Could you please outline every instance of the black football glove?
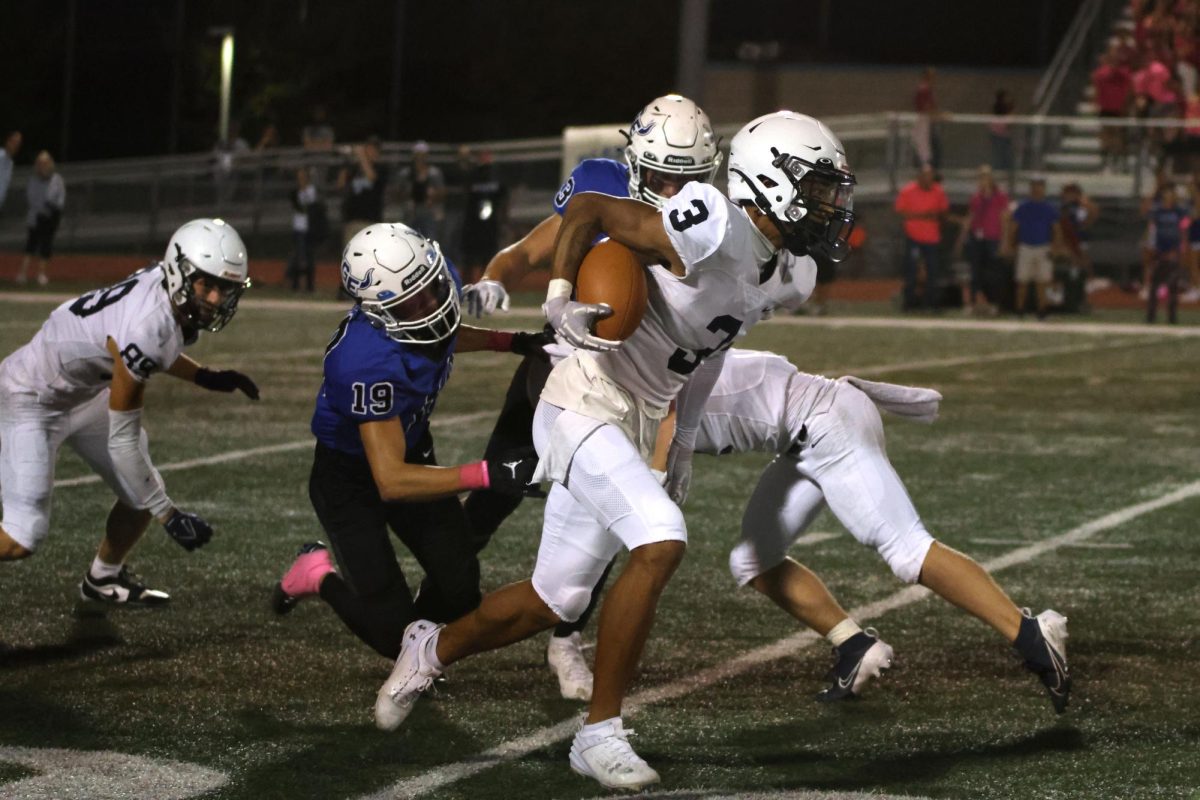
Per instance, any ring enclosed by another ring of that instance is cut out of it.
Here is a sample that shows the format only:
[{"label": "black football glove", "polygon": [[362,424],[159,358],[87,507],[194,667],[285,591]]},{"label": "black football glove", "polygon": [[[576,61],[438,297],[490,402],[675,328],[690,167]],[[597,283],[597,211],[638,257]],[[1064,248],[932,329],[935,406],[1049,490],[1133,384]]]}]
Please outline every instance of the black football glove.
[{"label": "black football glove", "polygon": [[199,516],[192,513],[175,510],[164,524],[167,533],[178,543],[190,552],[204,545],[212,538],[213,530],[211,526]]},{"label": "black football glove", "polygon": [[511,352],[523,356],[531,356],[545,360],[550,359],[545,350],[546,347],[555,343],[555,335],[553,327],[548,324],[540,332],[520,332],[514,333],[511,345]]},{"label": "black football glove", "polygon": [[239,390],[252,400],[259,400],[259,389],[252,379],[242,373],[232,370],[211,370],[203,367],[197,370],[194,381],[199,386],[208,390],[224,392],[228,393]]},{"label": "black football glove", "polygon": [[539,460],[534,448],[527,447],[504,453],[497,458],[486,461],[490,489],[503,494],[531,497],[546,497],[545,493],[533,479]]}]

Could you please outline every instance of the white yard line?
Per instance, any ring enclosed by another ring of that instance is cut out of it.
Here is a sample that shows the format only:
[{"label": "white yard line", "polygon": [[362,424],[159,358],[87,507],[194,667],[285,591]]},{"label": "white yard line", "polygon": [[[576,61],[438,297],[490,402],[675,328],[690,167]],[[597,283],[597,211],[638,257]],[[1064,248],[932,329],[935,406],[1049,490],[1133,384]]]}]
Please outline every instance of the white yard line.
[{"label": "white yard line", "polygon": [[862,376],[876,376],[890,373],[933,368],[960,366],[1037,358],[1047,356],[1104,351],[1155,344],[1151,342],[1125,339],[1098,343],[1067,345],[1032,350],[1000,352],[987,354],[952,357],[857,367],[840,368],[836,371],[840,374]]},{"label": "white yard line", "polygon": [[[393,798],[415,798],[573,736],[580,723],[577,716],[503,743],[465,761],[446,765],[395,783],[377,792],[362,796],[359,800],[387,800]],[[821,638],[809,629],[753,650],[674,682],[642,690],[629,697],[624,706],[624,715],[629,718],[649,706],[680,698],[742,674],[761,665],[793,655]],[[1078,544],[1099,533],[1110,530],[1145,514],[1200,496],[1200,481],[1196,481],[1154,499],[1125,507],[1095,519],[1066,532],[1012,551],[983,563],[984,568],[993,573],[1015,565],[1025,563],[1060,547]],[[882,599],[850,610],[850,616],[861,621],[867,621],[922,600],[931,593],[921,586],[909,586]]]},{"label": "white yard line", "polygon": [[[159,473],[189,469],[279,453],[310,449],[315,445],[312,436],[304,439],[253,448],[228,451],[210,456],[158,465]],[[436,417],[431,422],[431,427],[436,429],[466,424],[494,417],[498,411],[485,411]],[[73,478],[56,480],[54,484],[54,488],[62,488],[99,483],[101,479],[98,475],[91,474]]]},{"label": "white yard line", "polygon": [[[974,544],[1007,546],[1011,545],[1026,544],[1027,540],[1012,538],[973,538],[968,541]],[[1078,543],[1070,546],[1081,548],[1096,549],[1134,549],[1133,543],[1119,543],[1115,542],[1109,543],[1097,543],[1088,542],[1084,543]]]},{"label": "white yard line", "polygon": [[802,535],[793,542],[793,546],[810,546],[825,541],[838,538],[840,534],[829,532],[813,532]]}]

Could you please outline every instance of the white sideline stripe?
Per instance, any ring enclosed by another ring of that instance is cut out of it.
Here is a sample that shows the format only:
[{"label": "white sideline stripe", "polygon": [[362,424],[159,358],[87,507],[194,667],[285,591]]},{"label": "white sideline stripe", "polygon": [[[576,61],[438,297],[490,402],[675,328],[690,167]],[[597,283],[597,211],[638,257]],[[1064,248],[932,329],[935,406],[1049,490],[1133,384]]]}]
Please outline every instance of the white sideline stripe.
[{"label": "white sideline stripe", "polygon": [[[857,317],[809,317],[777,316],[761,324],[772,325],[836,328],[881,328],[886,329],[995,331],[1027,333],[1158,336],[1172,338],[1200,338],[1200,326],[1180,326],[1119,323],[1049,322],[1011,320],[980,320],[945,318]],[[246,299],[239,303],[239,308],[272,310],[347,311],[350,304],[334,301],[267,299]],[[78,295],[71,294],[15,292],[0,292],[0,302],[58,304]],[[536,308],[518,308],[505,313],[482,318],[464,317],[464,323],[475,325],[495,324],[503,329],[505,319],[544,319],[541,310]]]},{"label": "white sideline stripe", "polygon": [[[315,445],[312,436],[304,439],[247,449],[229,451],[205,457],[169,463],[158,466],[159,472],[177,471],[261,456],[311,448]],[[482,411],[465,414],[449,415],[431,420],[431,427],[437,428],[454,426],[473,422],[494,416],[496,411]],[[54,488],[64,488],[98,483],[102,480],[98,475],[91,474],[73,478],[56,480],[54,484]]]},{"label": "white sideline stripe", "polygon": [[793,546],[808,546],[832,539],[838,538],[840,534],[828,532],[812,532],[801,536],[793,542]]},{"label": "white sideline stripe", "polygon": [[[361,796],[358,800],[388,800],[399,797],[413,798],[469,777],[504,762],[518,758],[574,735],[580,723],[578,716],[493,747],[466,762],[450,764],[398,782],[378,792]],[[812,630],[805,630],[763,646],[674,682],[640,691],[627,699],[623,716],[632,716],[648,706],[679,698],[724,680],[736,677],[756,667],[791,655],[820,639]],[[993,573],[1014,565],[1027,562],[1065,545],[1073,545],[1143,515],[1200,495],[1200,481],[1196,481],[1157,498],[1122,508],[1063,533],[1012,551],[982,564],[984,568]],[[854,608],[848,613],[857,620],[866,621],[922,600],[931,593],[923,587],[914,585],[898,591],[878,601]]]},{"label": "white sideline stripe", "polygon": [[838,368],[838,374],[864,376],[933,368],[959,366],[1036,358],[1044,356],[1106,351],[1128,347],[1144,346],[1155,342],[1123,340],[1097,344],[1069,345],[1031,350],[1001,352],[982,355],[951,357],[859,367]]},{"label": "white sideline stripe", "polygon": [[[1094,543],[1086,542],[1074,544],[1069,546],[1080,548],[1097,549],[1134,549],[1133,543]],[[1003,546],[1026,543],[1025,540],[1017,539],[993,538],[973,538],[968,541],[975,544],[990,545],[1001,545]]]}]

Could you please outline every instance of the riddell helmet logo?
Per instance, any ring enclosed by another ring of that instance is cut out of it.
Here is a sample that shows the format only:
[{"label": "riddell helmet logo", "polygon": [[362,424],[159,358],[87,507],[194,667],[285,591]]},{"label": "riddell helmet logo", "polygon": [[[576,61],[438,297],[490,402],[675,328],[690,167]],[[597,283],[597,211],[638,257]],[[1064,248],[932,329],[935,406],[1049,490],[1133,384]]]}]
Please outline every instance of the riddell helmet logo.
[{"label": "riddell helmet logo", "polygon": [[672,154],[667,156],[664,161],[665,164],[670,165],[693,166],[695,162],[694,158],[690,156],[684,156]]}]

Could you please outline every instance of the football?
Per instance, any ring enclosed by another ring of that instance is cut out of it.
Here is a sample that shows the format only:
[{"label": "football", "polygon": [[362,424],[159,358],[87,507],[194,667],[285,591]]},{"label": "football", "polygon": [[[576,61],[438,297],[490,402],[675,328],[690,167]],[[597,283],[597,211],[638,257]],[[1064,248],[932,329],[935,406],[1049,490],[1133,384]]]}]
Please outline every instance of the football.
[{"label": "football", "polygon": [[603,338],[622,341],[629,337],[638,327],[646,309],[648,293],[647,280],[641,262],[629,248],[610,239],[593,247],[583,260],[576,281],[576,299],[584,303],[605,303],[613,309],[613,316],[597,321],[594,333]]}]

